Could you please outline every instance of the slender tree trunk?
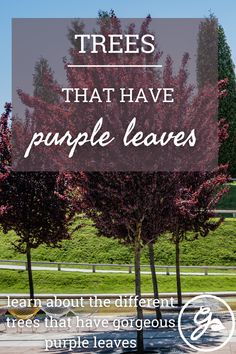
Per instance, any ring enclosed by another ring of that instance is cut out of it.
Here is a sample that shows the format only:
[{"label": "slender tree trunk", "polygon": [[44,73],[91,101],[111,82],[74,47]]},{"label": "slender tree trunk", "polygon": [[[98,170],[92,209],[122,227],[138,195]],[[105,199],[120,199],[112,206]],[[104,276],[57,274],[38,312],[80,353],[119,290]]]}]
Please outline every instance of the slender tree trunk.
[{"label": "slender tree trunk", "polygon": [[178,306],[182,307],[182,296],[181,283],[180,266],[180,245],[178,240],[177,239],[175,244],[176,246],[176,282],[177,290]]},{"label": "slender tree trunk", "polygon": [[31,256],[31,249],[29,244],[27,244],[26,252],[27,258],[27,265],[28,275],[29,285],[30,295],[31,303],[34,304],[34,294],[33,277],[32,271]]},{"label": "slender tree trunk", "polygon": [[[157,280],[155,267],[154,252],[154,247],[153,243],[149,243],[148,248],[149,246],[149,255],[150,267],[152,278],[153,287],[154,299],[160,300],[159,299],[158,284]],[[160,306],[156,307],[156,319],[159,320],[162,318],[161,312],[160,310]]]},{"label": "slender tree trunk", "polygon": [[[140,233],[136,233],[139,234],[136,236],[135,245],[135,293],[137,297],[138,301],[141,299],[141,281],[140,262],[141,250],[140,237]],[[137,353],[139,354],[143,354],[144,350],[144,346],[143,329],[141,330],[137,330]],[[137,310],[137,319],[143,321],[143,310],[141,306],[140,308],[139,303],[138,302]]]}]

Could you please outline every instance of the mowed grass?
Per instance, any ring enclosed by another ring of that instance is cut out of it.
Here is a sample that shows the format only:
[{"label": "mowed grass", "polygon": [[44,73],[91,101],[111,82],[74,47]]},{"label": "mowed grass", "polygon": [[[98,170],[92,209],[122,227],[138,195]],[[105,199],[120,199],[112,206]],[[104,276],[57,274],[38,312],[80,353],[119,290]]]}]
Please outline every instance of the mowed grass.
[{"label": "mowed grass", "polygon": [[[73,294],[83,294],[87,293],[91,294],[102,293],[134,293],[134,274],[90,274],[55,272],[47,272],[33,271],[35,289],[35,293],[60,294],[58,293]],[[233,276],[182,276],[182,288],[183,292],[205,291],[235,291],[236,286],[236,278]],[[0,275],[1,279],[0,286],[0,293],[28,293],[28,277],[26,271],[0,270]],[[176,292],[175,280],[175,276],[168,276],[160,275],[158,278],[160,292]],[[147,275],[142,275],[142,293],[152,293],[152,285],[151,276]]]},{"label": "mowed grass", "polygon": [[[65,261],[83,263],[133,263],[133,250],[121,244],[116,240],[97,236],[91,221],[85,220],[85,226],[71,239],[62,243],[61,248],[54,249],[42,246],[32,252],[32,260],[49,261]],[[48,271],[33,271],[35,289],[35,293],[64,293],[68,294],[99,293],[134,293],[134,274],[90,274]],[[186,241],[181,244],[181,265],[236,265],[236,219],[227,219],[216,231],[210,233],[207,237],[192,241]],[[219,291],[236,291],[236,276],[200,276],[182,275],[182,292]],[[0,293],[28,293],[28,276],[26,271],[10,270],[0,270]],[[164,235],[155,245],[155,264],[170,265],[175,264],[175,247],[169,240],[168,235]],[[12,231],[9,235],[0,235],[0,251],[2,259],[26,259],[25,255],[17,252],[13,246],[17,238]],[[175,276],[158,275],[159,286],[160,292],[176,292]],[[150,275],[142,275],[142,292],[152,292],[152,283]],[[148,252],[145,247],[142,254],[142,264],[148,264]]]},{"label": "mowed grass", "polygon": [[[90,220],[83,220],[84,226],[75,233],[71,240],[67,240],[62,243],[60,248],[50,248],[41,246],[32,251],[32,260],[37,261],[44,261],[88,263],[125,264],[133,264],[133,250],[125,245],[121,245],[116,239],[110,239],[103,237],[98,237],[95,228]],[[222,225],[216,230],[204,238],[200,237],[199,239],[192,241],[185,241],[181,243],[181,264],[186,266],[211,265],[232,266],[236,266],[236,218],[234,219],[226,219]],[[169,241],[169,235],[163,235],[157,242],[155,246],[155,261],[156,265],[175,265],[175,246]],[[7,235],[0,233],[0,254],[1,259],[17,259],[26,260],[25,254],[20,254],[14,247],[17,237],[12,231]],[[142,264],[149,264],[147,247],[143,249],[141,260]]]}]

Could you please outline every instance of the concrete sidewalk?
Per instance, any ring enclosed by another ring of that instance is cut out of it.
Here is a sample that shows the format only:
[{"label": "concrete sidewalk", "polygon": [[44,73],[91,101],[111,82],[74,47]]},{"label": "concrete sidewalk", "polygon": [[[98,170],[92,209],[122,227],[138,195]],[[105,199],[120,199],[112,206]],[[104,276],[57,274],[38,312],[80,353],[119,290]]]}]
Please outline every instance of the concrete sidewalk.
[{"label": "concrete sidewalk", "polygon": [[[125,330],[115,331],[111,325],[107,329],[101,328],[88,330],[83,328],[82,330],[72,326],[70,329],[46,329],[42,322],[40,326],[34,334],[31,329],[24,328],[21,333],[17,333],[16,329],[9,328],[5,331],[2,323],[0,326],[0,354],[39,354],[48,353],[59,354],[82,353],[119,354],[125,352],[120,348],[104,349],[94,348],[94,337],[96,337],[96,341],[103,340],[105,341],[111,339],[113,342],[121,340],[127,340],[131,341],[136,339],[136,330]],[[167,353],[172,354],[197,353],[204,353],[194,351],[186,345],[180,336],[177,326],[173,328],[145,329],[144,333],[145,347],[148,350],[155,350],[156,353],[163,354]],[[236,354],[236,334],[235,332],[229,343],[220,350],[214,351],[214,353],[221,354]],[[76,341],[76,345],[79,341],[88,340],[89,344],[89,348],[77,348],[69,351],[68,343],[72,341]],[[213,335],[207,335],[206,347],[207,349],[210,343],[217,343],[217,347],[225,338]],[[191,331],[191,324],[187,314],[183,325],[187,331]],[[45,347],[46,341],[53,341],[55,347],[45,352]],[[111,324],[114,317],[115,316],[94,316],[94,318],[108,318]],[[177,315],[167,314],[164,319],[173,319],[177,320]],[[61,343],[62,338],[68,341],[65,348]],[[227,322],[224,323],[227,328]],[[148,318],[152,318],[150,314]],[[116,318],[121,317],[116,315]],[[122,318],[128,318],[124,316]]]},{"label": "concrete sidewalk", "polygon": [[[119,296],[131,296],[135,293],[98,293],[94,294],[88,293],[61,293],[39,293],[41,294],[36,293],[34,298],[43,298],[47,299],[56,296],[59,298],[79,298],[81,297],[88,298],[92,296],[96,296],[99,298],[116,298]],[[183,292],[182,294],[184,298],[190,298],[194,297],[198,295],[204,295],[208,294],[213,295],[220,297],[228,297],[228,298],[232,297],[236,299],[236,291],[215,291],[217,292],[209,291],[211,292],[203,291],[197,292]],[[29,293],[0,293],[0,299],[7,299],[8,296],[13,299],[17,298],[20,299],[29,298]],[[160,292],[160,298],[165,298],[176,297],[176,292]],[[153,293],[143,293],[142,295],[145,299],[145,297],[153,297]]]},{"label": "concrete sidewalk", "polygon": [[[76,268],[62,267],[61,266],[60,271],[65,272],[71,272],[90,273],[94,273],[92,269],[84,268]],[[107,274],[129,274],[129,270],[117,270],[111,269],[113,270],[105,269],[98,269],[97,268],[96,273]],[[6,264],[4,265],[0,265],[0,269],[7,270],[26,270],[25,265],[14,265]],[[35,271],[54,271],[58,272],[58,268],[57,267],[49,266],[32,266],[32,270]],[[236,272],[232,273],[228,272],[208,272],[207,276],[236,276]],[[181,275],[201,276],[205,276],[205,275],[204,271],[200,272],[182,272],[181,270]],[[156,271],[157,276],[158,275],[167,275],[165,271]],[[149,271],[141,271],[141,274],[145,274],[147,275],[152,273]],[[176,275],[176,271],[169,271],[168,275]]]}]

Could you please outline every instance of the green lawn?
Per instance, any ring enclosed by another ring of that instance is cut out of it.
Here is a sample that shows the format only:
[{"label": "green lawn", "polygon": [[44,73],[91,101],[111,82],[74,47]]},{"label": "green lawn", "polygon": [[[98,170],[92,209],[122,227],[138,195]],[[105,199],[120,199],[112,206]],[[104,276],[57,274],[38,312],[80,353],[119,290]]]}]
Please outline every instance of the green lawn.
[{"label": "green lawn", "polygon": [[[42,246],[37,249],[32,251],[32,259],[42,261],[63,261],[83,263],[117,263],[121,264],[133,263],[133,251],[127,247],[119,244],[117,240],[96,236],[96,229],[92,226],[91,222],[87,220],[84,227],[78,230],[71,240],[64,241],[61,248],[57,248],[53,249]],[[181,261],[182,265],[229,265],[236,266],[236,219],[226,219],[224,223],[216,231],[212,232],[205,238],[200,238],[199,240],[183,242],[181,246]],[[175,265],[175,250],[174,245],[170,243],[167,235],[164,235],[157,243],[155,247],[155,258],[156,264],[163,265]],[[0,254],[1,259],[25,259],[25,255],[19,254],[14,248],[12,244],[16,241],[16,237],[12,231],[7,235],[0,234]],[[148,252],[145,248],[142,254],[142,264],[148,264]]]},{"label": "green lawn", "polygon": [[[89,293],[93,294],[98,293],[134,293],[134,275],[116,274],[90,274],[55,272],[42,272],[36,271],[33,272],[35,288],[35,293],[78,293]],[[183,292],[206,291],[235,291],[235,277],[225,276],[182,276],[182,284]],[[27,272],[23,271],[0,270],[0,275],[1,279],[0,286],[0,293],[28,293],[28,281]],[[175,292],[175,276],[158,276],[160,292]],[[142,292],[152,292],[152,285],[151,276],[147,275],[142,275]]]},{"label": "green lawn", "polygon": [[[52,249],[44,246],[32,251],[32,260],[87,263],[111,263],[128,264],[133,263],[133,250],[121,244],[116,240],[97,236],[96,231],[90,220],[83,220],[84,226],[78,230],[71,240],[62,242],[61,247]],[[124,274],[90,274],[43,271],[34,271],[35,293],[121,293],[134,292],[134,275]],[[209,265],[236,266],[236,219],[228,219],[215,231],[210,233],[207,237],[192,241],[184,241],[181,245],[181,264],[186,266]],[[235,291],[235,276],[182,276],[182,282],[183,292],[200,291]],[[0,270],[0,293],[28,293],[28,281],[27,272],[21,271]],[[169,240],[169,236],[165,235],[155,244],[155,261],[157,265],[175,265],[175,247]],[[25,260],[25,255],[18,253],[14,247],[17,237],[11,231],[7,236],[0,232],[0,259],[20,259]],[[236,183],[230,185],[230,193],[224,197],[219,206],[222,209],[236,209]],[[175,292],[175,276],[164,276],[158,276],[160,292]],[[142,275],[142,292],[152,292],[152,284],[150,275]],[[145,247],[142,253],[142,264],[148,264],[148,251]]]}]

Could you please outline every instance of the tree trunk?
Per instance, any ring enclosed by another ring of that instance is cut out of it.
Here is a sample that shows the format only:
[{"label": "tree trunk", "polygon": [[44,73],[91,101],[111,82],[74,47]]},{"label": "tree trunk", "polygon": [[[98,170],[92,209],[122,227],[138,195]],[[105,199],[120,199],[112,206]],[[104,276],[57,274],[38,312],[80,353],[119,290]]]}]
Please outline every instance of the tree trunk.
[{"label": "tree trunk", "polygon": [[176,282],[177,290],[178,306],[182,307],[182,296],[181,283],[180,266],[180,245],[178,239],[176,242]]},{"label": "tree trunk", "polygon": [[31,255],[31,249],[29,244],[27,244],[26,252],[27,258],[27,265],[28,275],[29,285],[30,295],[31,303],[34,304],[34,294],[33,277],[32,272]]},{"label": "tree trunk", "polygon": [[[137,312],[137,319],[141,320],[143,323],[143,311],[142,307],[139,306],[139,301],[141,298],[141,281],[140,264],[141,248],[140,239],[140,235],[138,231],[135,242],[135,293],[137,297],[138,301]],[[144,346],[143,329],[141,330],[137,330],[137,353],[139,354],[143,354],[144,350]]]},{"label": "tree trunk", "polygon": [[[149,243],[148,248],[149,246],[149,255],[150,267],[152,278],[153,287],[154,299],[160,300],[159,299],[158,284],[156,274],[154,256],[154,247],[153,243]],[[161,312],[160,310],[160,306],[156,307],[156,319],[159,320],[162,318]]]}]

